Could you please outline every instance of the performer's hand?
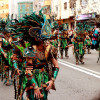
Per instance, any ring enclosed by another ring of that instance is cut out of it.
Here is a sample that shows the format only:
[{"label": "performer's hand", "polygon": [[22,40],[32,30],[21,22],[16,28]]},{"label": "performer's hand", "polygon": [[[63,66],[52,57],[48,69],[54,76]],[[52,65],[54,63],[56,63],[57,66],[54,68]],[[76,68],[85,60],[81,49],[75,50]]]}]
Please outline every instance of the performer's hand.
[{"label": "performer's hand", "polygon": [[51,89],[54,83],[55,82],[51,80],[46,83],[47,84],[48,84],[47,88],[45,89],[48,91]]},{"label": "performer's hand", "polygon": [[40,91],[38,87],[37,89],[34,89],[34,97],[36,97],[36,99],[44,98],[43,97],[43,96]]},{"label": "performer's hand", "polygon": [[3,54],[5,58],[7,58],[7,54],[5,53]]},{"label": "performer's hand", "polygon": [[17,75],[20,75],[21,71],[22,70],[17,69]]}]

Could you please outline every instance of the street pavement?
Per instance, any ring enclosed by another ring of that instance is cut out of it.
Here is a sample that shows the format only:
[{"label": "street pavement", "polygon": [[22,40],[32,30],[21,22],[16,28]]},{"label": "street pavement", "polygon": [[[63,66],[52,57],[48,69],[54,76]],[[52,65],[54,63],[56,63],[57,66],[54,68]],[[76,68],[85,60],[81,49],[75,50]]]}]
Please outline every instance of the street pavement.
[{"label": "street pavement", "polygon": [[[98,63],[97,64],[97,60],[99,56],[99,52],[95,50],[91,50],[91,54],[87,54],[87,51],[86,54],[84,56],[84,60],[82,60],[86,63],[84,65],[80,64],[78,65],[81,66],[82,66],[82,67],[90,69],[96,71],[100,72],[100,59]],[[68,59],[64,57],[64,59],[63,60],[67,62],[69,62],[73,64],[75,64],[75,58],[72,52],[72,47],[71,49],[70,47],[68,52],[69,58]]]},{"label": "street pavement", "polygon": [[[84,58],[85,64],[83,65],[79,64],[78,68],[82,67],[81,70],[78,70],[74,69],[74,67],[77,68],[78,67],[74,65],[75,63],[75,59],[72,53],[72,49],[70,47],[69,52],[69,57],[68,59],[64,57],[64,59],[58,59],[59,63],[60,70],[57,78],[55,82],[56,87],[56,91],[52,90],[50,92],[48,98],[48,100],[100,100],[100,99],[98,99],[100,95],[100,79],[99,75],[100,69],[100,62],[96,64],[98,56],[98,52],[94,50],[91,50],[91,53],[93,54],[86,54]],[[1,81],[0,84],[0,100],[14,100],[14,91],[13,86],[5,86]],[[89,73],[86,69],[86,73],[83,68],[93,70],[90,72]],[[92,76],[92,72],[93,71],[98,72],[98,75],[95,75],[95,72]],[[75,66],[71,68],[69,63],[68,65],[67,62],[73,64],[72,66]],[[60,61],[65,61],[62,63],[60,63]],[[65,63],[66,61],[66,65]]]}]

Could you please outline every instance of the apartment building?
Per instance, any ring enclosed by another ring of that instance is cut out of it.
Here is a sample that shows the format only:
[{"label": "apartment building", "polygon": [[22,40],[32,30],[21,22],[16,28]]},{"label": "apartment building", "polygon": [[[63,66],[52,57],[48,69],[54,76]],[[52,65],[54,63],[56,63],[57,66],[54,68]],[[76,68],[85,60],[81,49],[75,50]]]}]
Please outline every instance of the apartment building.
[{"label": "apartment building", "polygon": [[18,0],[9,0],[9,18],[12,19],[18,19],[18,2],[17,4]]},{"label": "apartment building", "polygon": [[9,0],[0,0],[0,18],[6,19],[7,17],[8,19],[9,12],[9,8],[8,3],[9,5]]},{"label": "apartment building", "polygon": [[46,16],[46,19],[50,19],[51,15],[51,0],[44,0],[44,5],[42,6],[46,9],[43,10],[43,12]]},{"label": "apartment building", "polygon": [[18,0],[18,17],[19,19],[26,15],[30,15],[33,11],[33,0]]},{"label": "apartment building", "polygon": [[33,12],[36,12],[36,14],[39,14],[39,12],[42,8],[44,5],[44,0],[34,0],[33,3]]},{"label": "apartment building", "polygon": [[59,21],[63,21],[63,23],[67,23],[69,27],[69,29],[74,29],[75,27],[75,22],[84,21],[89,20],[87,21],[94,22],[95,22],[95,17],[96,19],[97,15],[100,15],[100,5],[99,7],[100,3],[100,0],[55,0],[57,1],[53,0],[52,1],[52,3],[50,4],[54,4],[50,6],[53,8],[51,10],[53,16],[54,14],[55,19]]}]

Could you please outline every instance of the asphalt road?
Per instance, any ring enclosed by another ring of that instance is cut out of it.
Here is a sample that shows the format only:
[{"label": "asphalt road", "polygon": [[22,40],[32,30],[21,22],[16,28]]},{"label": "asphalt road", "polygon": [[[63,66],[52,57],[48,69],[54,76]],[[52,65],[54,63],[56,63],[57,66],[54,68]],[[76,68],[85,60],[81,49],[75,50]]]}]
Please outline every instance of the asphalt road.
[{"label": "asphalt road", "polygon": [[[70,66],[64,63],[59,63],[60,69],[58,76],[55,83],[56,85],[56,91],[52,90],[51,89],[50,93],[48,97],[48,100],[100,100],[100,99],[95,99],[98,98],[100,95],[100,78],[94,75],[94,76],[90,73],[87,71],[86,72],[88,73],[86,73],[83,71],[74,69],[74,67],[76,68],[76,66],[74,66],[73,68],[69,67]],[[80,64],[79,67],[81,66],[83,68],[90,69],[97,72],[100,72],[100,61],[98,64],[96,63],[98,54],[99,53],[94,50],[90,52],[92,52],[92,54],[86,54],[84,58],[85,64],[83,65]],[[14,100],[14,91],[13,86],[5,86],[1,81],[0,84],[0,100]],[[71,64],[75,64],[75,60],[72,54],[71,47],[69,50],[69,59],[64,58],[63,61],[73,63]],[[98,76],[100,76],[99,73]],[[60,58],[59,60],[61,60]],[[85,69],[81,69],[83,70]]]},{"label": "asphalt road", "polygon": [[100,79],[94,77],[90,75],[88,75],[79,71],[77,71],[73,69],[69,68],[65,66],[60,65],[60,71],[56,81],[56,87],[57,89],[55,93],[55,91],[51,91],[51,94],[49,96],[49,100],[97,100],[95,99],[93,98],[99,97],[100,89]]}]

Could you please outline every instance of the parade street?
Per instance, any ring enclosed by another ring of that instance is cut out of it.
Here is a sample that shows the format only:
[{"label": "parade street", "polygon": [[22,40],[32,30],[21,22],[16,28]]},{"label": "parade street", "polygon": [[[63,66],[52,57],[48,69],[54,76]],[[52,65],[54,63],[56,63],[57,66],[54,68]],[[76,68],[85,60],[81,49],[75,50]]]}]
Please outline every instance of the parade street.
[{"label": "parade street", "polygon": [[[69,57],[67,60],[66,58],[62,59],[59,58],[58,60],[60,68],[60,71],[57,78],[56,83],[55,81],[56,87],[56,92],[52,90],[50,92],[48,98],[50,100],[97,100],[96,97],[97,99],[100,95],[100,64],[100,60],[99,63],[95,63],[97,62],[98,52],[94,50],[91,51],[92,54],[86,54],[84,58],[85,64],[83,65],[75,65],[75,60],[72,54],[72,50],[70,47],[69,52]],[[14,87],[12,86],[9,87],[5,86],[1,81],[0,83],[0,100],[14,100]]]}]

